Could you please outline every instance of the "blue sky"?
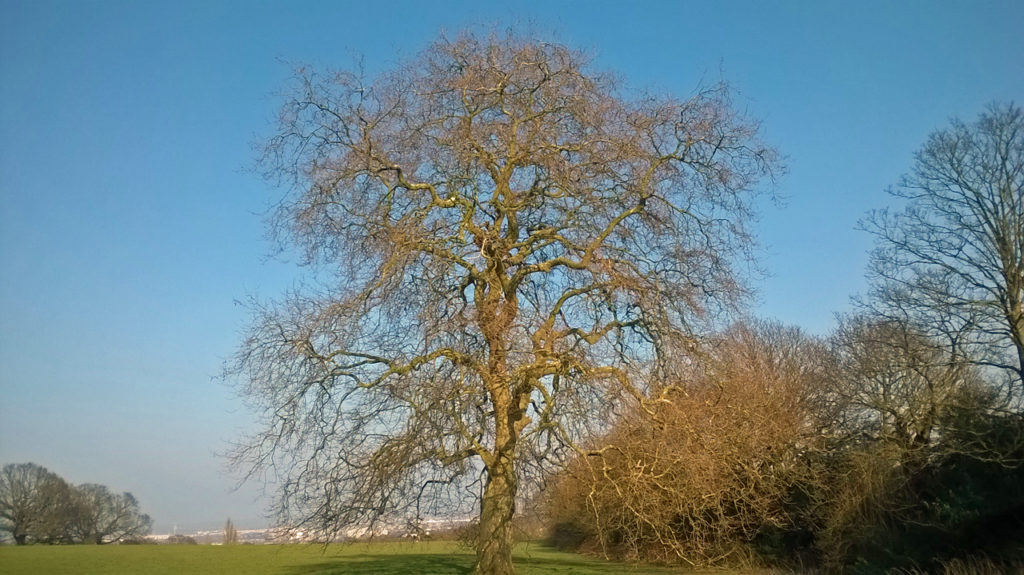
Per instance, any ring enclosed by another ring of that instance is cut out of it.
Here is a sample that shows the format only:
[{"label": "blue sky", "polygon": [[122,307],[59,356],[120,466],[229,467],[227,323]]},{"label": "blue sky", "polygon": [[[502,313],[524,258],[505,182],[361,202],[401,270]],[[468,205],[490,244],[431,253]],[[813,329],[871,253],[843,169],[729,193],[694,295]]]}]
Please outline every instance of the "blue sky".
[{"label": "blue sky", "polygon": [[261,214],[283,193],[249,173],[255,143],[268,135],[292,64],[345,67],[361,55],[369,71],[384,69],[419,51],[440,34],[470,26],[527,27],[593,54],[595,67],[617,72],[629,86],[687,95],[701,84],[727,79],[740,94],[735,103],[763,121],[764,136],[786,156],[789,172],[778,184],[785,206],[766,205],[757,226],[765,271],[753,312],[825,334],[835,313],[847,309],[850,296],[862,290],[869,239],[854,226],[867,210],[890,204],[884,190],[909,168],[914,150],[952,117],[974,118],[990,100],[1024,102],[1024,2],[995,2],[582,2],[296,2],[0,1],[0,463],[36,461],[74,482],[97,482],[135,493],[161,530],[220,525],[230,514],[240,529],[257,523],[262,506],[252,485],[230,494],[234,482],[216,455],[252,421],[241,404],[215,377],[237,344],[248,314],[234,302],[252,296],[271,298],[293,284],[303,271],[286,261],[271,259]]}]

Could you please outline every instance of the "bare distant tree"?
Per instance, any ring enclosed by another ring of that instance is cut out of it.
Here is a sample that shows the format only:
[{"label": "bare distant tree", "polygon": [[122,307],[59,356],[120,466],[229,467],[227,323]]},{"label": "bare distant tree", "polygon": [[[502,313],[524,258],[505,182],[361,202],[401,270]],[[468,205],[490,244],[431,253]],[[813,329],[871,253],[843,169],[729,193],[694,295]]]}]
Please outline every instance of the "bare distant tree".
[{"label": "bare distant tree", "polygon": [[672,350],[687,349],[702,322],[734,304],[746,292],[733,264],[749,250],[750,197],[759,181],[776,169],[774,152],[758,142],[756,127],[733,110],[726,87],[714,87],[685,100],[650,95],[623,96],[610,76],[589,71],[584,56],[561,45],[514,37],[484,39],[464,35],[439,41],[410,63],[370,81],[346,70],[324,76],[300,70],[296,92],[281,111],[279,132],[268,143],[261,165],[269,177],[294,184],[272,223],[283,239],[303,249],[319,272],[319,286],[294,293],[278,303],[258,306],[255,320],[228,375],[239,379],[241,391],[263,415],[265,427],[236,451],[237,461],[252,473],[277,472],[281,490],[276,511],[282,521],[327,533],[391,515],[412,515],[427,493],[461,488],[481,477],[476,572],[494,574],[511,573],[512,520],[522,480],[545,461],[556,460],[595,430],[605,430],[623,400],[642,400]]},{"label": "bare distant tree", "polygon": [[976,367],[906,323],[886,320],[863,315],[841,317],[840,325],[830,340],[838,363],[832,392],[841,408],[838,426],[844,433],[862,440],[894,442],[899,449],[912,451],[931,446],[940,432],[940,426],[953,410],[969,407],[983,410],[984,398],[993,392],[980,376]]},{"label": "bare distant tree", "polygon": [[23,545],[29,542],[58,538],[63,529],[64,517],[62,517],[63,503],[68,499],[69,487],[60,477],[45,468],[33,463],[5,464],[0,472],[0,530],[10,533],[16,544]]},{"label": "bare distant tree", "polygon": [[227,519],[224,530],[224,538],[223,542],[225,545],[236,544],[238,543],[238,534],[237,530],[234,526],[230,518]]},{"label": "bare distant tree", "polygon": [[885,210],[872,212],[862,225],[877,238],[877,249],[873,252],[870,275],[873,285],[870,306],[887,318],[924,327],[929,335],[941,338],[957,356],[974,358],[981,364],[996,367],[1011,375],[1018,393],[1023,390],[1024,358],[1024,158],[1024,114],[1018,106],[994,104],[971,125],[957,120],[949,128],[933,133],[923,148],[916,154],[913,169],[891,193],[908,201],[904,210],[895,214]]},{"label": "bare distant tree", "polygon": [[131,493],[116,494],[111,492],[106,486],[97,484],[84,484],[75,487],[75,515],[70,524],[70,528],[76,540],[87,543],[102,544],[125,540],[143,536],[149,533],[152,521],[148,515],[142,513],[137,500]]},{"label": "bare distant tree", "polygon": [[76,515],[76,495],[75,488],[59,477],[57,481],[49,481],[42,485],[39,492],[41,508],[44,510],[33,524],[30,533],[32,538],[37,542],[50,544],[75,542],[69,529],[69,525]]},{"label": "bare distant tree", "polygon": [[1000,388],[984,378],[984,371],[962,355],[952,352],[947,341],[930,335],[905,321],[868,314],[844,316],[829,341],[836,363],[829,388],[834,410],[833,441],[829,454],[829,479],[817,493],[820,524],[816,542],[826,564],[839,567],[859,541],[868,540],[881,524],[906,522],[923,523],[920,501],[931,496],[919,487],[942,468],[943,462],[971,460],[997,463],[1008,468],[1019,465],[1022,440],[1018,425],[1000,424],[1006,408]]}]

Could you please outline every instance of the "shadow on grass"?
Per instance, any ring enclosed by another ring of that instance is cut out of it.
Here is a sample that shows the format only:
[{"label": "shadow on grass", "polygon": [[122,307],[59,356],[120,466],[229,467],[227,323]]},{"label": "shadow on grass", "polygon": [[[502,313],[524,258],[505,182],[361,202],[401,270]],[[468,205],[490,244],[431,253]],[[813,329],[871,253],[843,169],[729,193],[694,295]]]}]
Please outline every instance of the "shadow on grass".
[{"label": "shadow on grass", "polygon": [[[292,566],[284,569],[281,575],[467,575],[472,572],[473,559],[471,555],[427,553],[401,553],[397,554],[365,554],[349,557],[336,557],[315,563]],[[542,546],[527,550],[518,551],[513,559],[517,573],[524,575],[562,574],[567,575],[619,575],[633,573],[667,573],[664,569],[642,567],[634,565],[603,561],[585,556],[557,552]]]},{"label": "shadow on grass", "polygon": [[514,565],[518,574],[529,575],[563,574],[568,575],[597,575],[660,574],[674,572],[664,568],[645,565],[607,561],[594,557],[555,551],[551,548],[542,546],[533,548],[539,551],[535,557],[530,551],[521,552],[514,559]]},{"label": "shadow on grass", "polygon": [[293,566],[282,571],[282,575],[409,575],[418,574],[441,575],[468,575],[472,570],[472,557],[447,556],[436,554],[369,554],[352,557],[341,557],[316,563]]}]

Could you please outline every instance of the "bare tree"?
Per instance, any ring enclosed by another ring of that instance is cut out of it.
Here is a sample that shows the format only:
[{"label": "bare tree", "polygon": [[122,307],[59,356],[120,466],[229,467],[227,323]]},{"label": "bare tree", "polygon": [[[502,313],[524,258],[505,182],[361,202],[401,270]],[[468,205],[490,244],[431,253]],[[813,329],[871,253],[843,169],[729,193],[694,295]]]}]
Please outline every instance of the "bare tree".
[{"label": "bare tree", "polygon": [[838,363],[831,389],[841,420],[835,425],[841,432],[862,440],[892,442],[907,452],[931,446],[941,432],[941,427],[953,410],[976,407],[980,410],[993,391],[979,374],[977,368],[963,358],[950,353],[945,347],[907,324],[863,315],[843,317],[831,341]]},{"label": "bare tree", "polygon": [[261,164],[267,175],[294,184],[272,222],[284,241],[301,248],[319,273],[316,287],[294,292],[278,303],[262,305],[229,373],[263,417],[264,428],[236,450],[237,461],[252,473],[276,472],[281,490],[276,509],[281,521],[335,535],[341,527],[419,511],[425,493],[460,492],[480,477],[477,573],[511,573],[512,522],[522,480],[596,431],[605,430],[623,401],[643,399],[670,349],[686,349],[703,322],[733,305],[746,292],[733,263],[748,252],[751,197],[759,181],[776,169],[775,152],[758,142],[756,126],[735,112],[722,85],[685,100],[642,95],[626,99],[609,75],[591,72],[582,56],[566,47],[513,36],[483,39],[467,34],[452,40],[442,39],[410,63],[370,81],[346,70],[325,76],[300,70],[296,91],[281,112],[279,130],[267,145]]},{"label": "bare tree", "polygon": [[227,519],[224,530],[224,537],[223,542],[225,545],[236,544],[238,543],[238,532],[230,518]]},{"label": "bare tree", "polygon": [[884,210],[872,212],[862,225],[876,237],[877,247],[873,253],[870,274],[873,285],[870,306],[887,318],[924,327],[931,336],[941,338],[959,357],[973,357],[982,365],[994,366],[1011,375],[1018,393],[1024,383],[1024,194],[1024,114],[1018,106],[994,104],[971,125],[957,120],[949,128],[934,133],[915,157],[913,169],[890,194],[906,200],[906,208],[897,214]]},{"label": "bare tree", "polygon": [[75,487],[75,515],[69,526],[76,540],[87,543],[100,544],[121,541],[147,535],[152,525],[151,517],[141,512],[138,502],[132,494],[127,492],[120,494],[112,493],[106,486],[97,484],[85,484]]},{"label": "bare tree", "polygon": [[31,463],[5,464],[0,472],[0,530],[10,533],[16,544],[23,545],[29,542],[50,540],[63,529],[62,504],[67,498],[69,488],[63,479],[41,466]]},{"label": "bare tree", "polygon": [[830,434],[834,439],[827,454],[830,477],[819,492],[820,528],[815,542],[827,564],[838,567],[849,558],[850,550],[874,538],[884,539],[887,526],[905,524],[953,530],[955,514],[936,513],[944,505],[956,506],[958,485],[942,483],[942,472],[951,468],[986,469],[987,481],[997,484],[999,476],[1019,465],[1022,440],[1018,416],[1008,416],[1000,389],[984,377],[986,371],[950,349],[947,343],[903,321],[863,314],[842,317],[830,341],[836,365],[829,390],[834,420]]},{"label": "bare tree", "polygon": [[40,502],[43,512],[33,524],[30,533],[35,542],[52,544],[63,543],[74,543],[73,536],[69,529],[69,525],[76,515],[76,495],[75,488],[62,479],[58,477],[56,481],[49,481],[42,485],[40,491]]}]

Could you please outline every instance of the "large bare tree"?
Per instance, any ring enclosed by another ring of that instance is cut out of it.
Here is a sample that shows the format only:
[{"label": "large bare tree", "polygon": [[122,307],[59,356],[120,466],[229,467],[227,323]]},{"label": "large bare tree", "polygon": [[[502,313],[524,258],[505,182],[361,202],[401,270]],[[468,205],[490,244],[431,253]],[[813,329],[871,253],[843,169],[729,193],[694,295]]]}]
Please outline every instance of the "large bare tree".
[{"label": "large bare tree", "polygon": [[916,155],[912,170],[891,193],[907,202],[905,208],[896,214],[885,210],[872,212],[863,224],[877,239],[870,273],[873,284],[871,304],[883,317],[927,328],[929,335],[943,339],[957,356],[976,358],[979,363],[1002,369],[1011,376],[1018,393],[1024,390],[1024,279],[1024,114],[1017,105],[991,105],[973,124],[955,120],[949,128],[934,133]]},{"label": "large bare tree", "polygon": [[555,461],[596,430],[606,430],[621,402],[643,400],[668,351],[687,349],[702,322],[734,304],[746,291],[735,263],[748,255],[752,197],[761,181],[777,168],[775,153],[758,141],[757,127],[732,108],[727,88],[717,85],[685,100],[621,90],[610,75],[593,72],[582,55],[562,45],[513,36],[483,38],[465,33],[454,40],[442,39],[406,65],[368,80],[351,70],[323,74],[302,70],[260,164],[268,176],[293,184],[272,221],[282,240],[303,250],[315,272],[314,284],[273,303],[257,305],[254,322],[229,373],[263,416],[264,427],[238,447],[236,460],[252,473],[275,473],[280,489],[276,510],[282,521],[329,535],[348,525],[421,514],[424,497],[480,483],[477,573],[511,573],[512,524],[522,480],[546,461]]}]

